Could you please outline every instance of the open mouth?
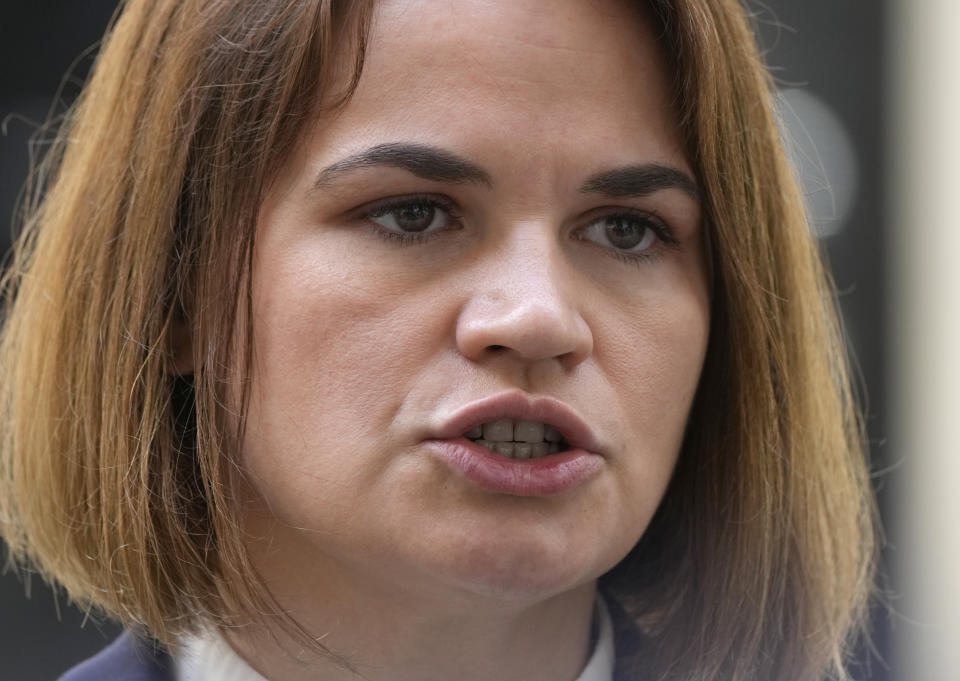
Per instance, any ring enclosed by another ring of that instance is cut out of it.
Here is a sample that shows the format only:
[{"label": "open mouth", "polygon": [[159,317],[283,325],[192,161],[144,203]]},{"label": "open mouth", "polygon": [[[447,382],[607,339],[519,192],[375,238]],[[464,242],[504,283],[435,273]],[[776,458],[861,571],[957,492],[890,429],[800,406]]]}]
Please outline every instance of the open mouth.
[{"label": "open mouth", "polygon": [[504,457],[515,459],[528,459],[539,458],[568,450],[570,446],[556,428],[548,424],[540,422],[504,418],[484,423],[465,432],[464,437],[481,446]]}]

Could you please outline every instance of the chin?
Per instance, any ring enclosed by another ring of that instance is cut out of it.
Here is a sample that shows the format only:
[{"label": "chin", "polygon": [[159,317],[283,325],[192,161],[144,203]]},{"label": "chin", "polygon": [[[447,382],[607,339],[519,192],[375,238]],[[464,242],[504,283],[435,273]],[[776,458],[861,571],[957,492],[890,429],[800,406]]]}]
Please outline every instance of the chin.
[{"label": "chin", "polygon": [[511,536],[510,541],[493,541],[477,538],[466,546],[460,545],[454,555],[440,566],[441,580],[469,594],[492,599],[525,602],[540,602],[590,583],[617,562],[611,557],[609,566],[597,562],[595,547],[552,541],[544,537],[523,539]]}]

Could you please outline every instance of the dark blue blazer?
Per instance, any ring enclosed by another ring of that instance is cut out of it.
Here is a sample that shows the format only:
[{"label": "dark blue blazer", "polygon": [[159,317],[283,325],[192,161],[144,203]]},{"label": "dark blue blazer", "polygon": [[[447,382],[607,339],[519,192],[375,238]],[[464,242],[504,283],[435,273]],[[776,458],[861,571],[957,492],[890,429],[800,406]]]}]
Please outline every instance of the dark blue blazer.
[{"label": "dark blue blazer", "polygon": [[103,651],[70,670],[61,677],[59,681],[174,681],[172,659],[159,647],[143,639],[137,638],[129,632],[125,632]]}]

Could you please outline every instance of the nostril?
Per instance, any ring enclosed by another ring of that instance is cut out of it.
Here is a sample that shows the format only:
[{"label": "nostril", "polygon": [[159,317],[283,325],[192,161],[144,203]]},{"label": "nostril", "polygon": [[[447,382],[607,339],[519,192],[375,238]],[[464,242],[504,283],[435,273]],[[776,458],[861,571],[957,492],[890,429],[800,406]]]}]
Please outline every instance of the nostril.
[{"label": "nostril", "polygon": [[505,346],[499,345],[493,345],[489,346],[489,349],[495,351],[500,351],[505,349]]}]

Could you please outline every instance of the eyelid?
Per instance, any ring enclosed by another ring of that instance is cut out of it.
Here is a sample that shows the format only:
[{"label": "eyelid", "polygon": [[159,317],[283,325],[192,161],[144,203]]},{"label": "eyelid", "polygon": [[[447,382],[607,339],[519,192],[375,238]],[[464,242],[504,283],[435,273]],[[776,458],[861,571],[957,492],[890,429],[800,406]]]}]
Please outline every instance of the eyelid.
[{"label": "eyelid", "polygon": [[[423,243],[446,232],[455,231],[462,227],[462,217],[456,203],[444,195],[428,194],[405,194],[379,199],[368,203],[350,212],[352,218],[363,221],[365,227],[378,237],[401,246]],[[447,224],[440,228],[413,232],[391,229],[378,222],[377,219],[403,208],[418,204],[431,206],[443,213]]]},{"label": "eyelid", "polygon": [[680,242],[670,224],[656,213],[648,210],[618,206],[598,209],[590,212],[587,217],[581,220],[581,225],[573,231],[581,232],[602,221],[608,219],[624,218],[646,223],[648,228],[652,229],[657,239],[666,245],[672,247],[680,246]]},{"label": "eyelid", "polygon": [[458,205],[446,196],[435,194],[405,194],[377,199],[351,211],[356,216],[360,217],[381,216],[408,205],[421,203],[434,205],[448,213],[453,217],[457,215]]}]

